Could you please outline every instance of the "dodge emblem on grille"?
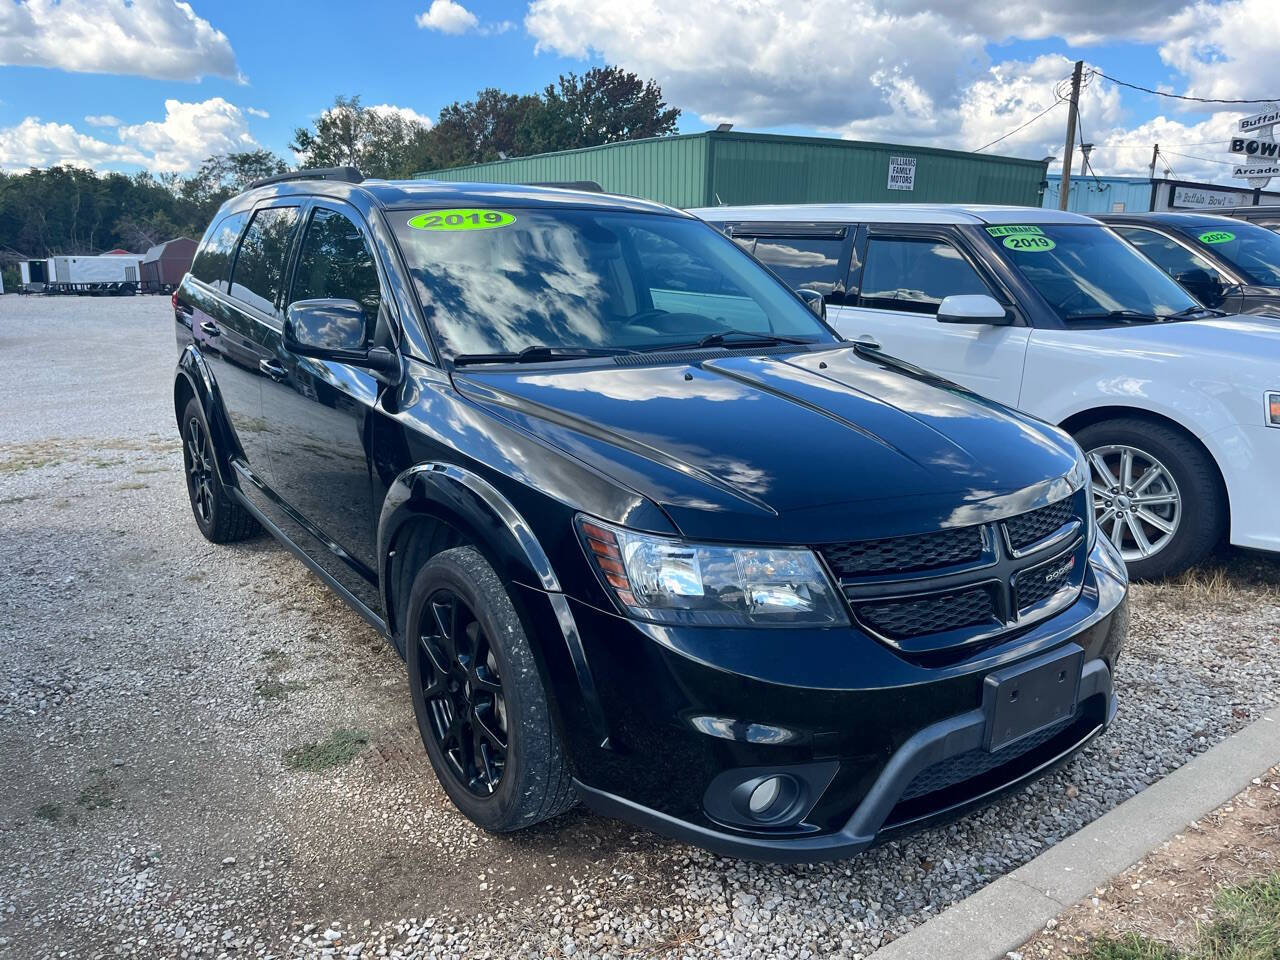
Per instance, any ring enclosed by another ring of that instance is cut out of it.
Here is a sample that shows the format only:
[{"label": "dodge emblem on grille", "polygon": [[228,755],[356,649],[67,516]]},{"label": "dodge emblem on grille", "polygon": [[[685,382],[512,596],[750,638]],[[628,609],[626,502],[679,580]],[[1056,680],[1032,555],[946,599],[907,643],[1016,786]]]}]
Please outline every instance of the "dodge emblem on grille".
[{"label": "dodge emblem on grille", "polygon": [[1047,585],[1056,585],[1066,579],[1070,574],[1074,567],[1075,559],[1074,555],[1068,557],[1057,565],[1046,570],[1044,574],[1044,580]]}]

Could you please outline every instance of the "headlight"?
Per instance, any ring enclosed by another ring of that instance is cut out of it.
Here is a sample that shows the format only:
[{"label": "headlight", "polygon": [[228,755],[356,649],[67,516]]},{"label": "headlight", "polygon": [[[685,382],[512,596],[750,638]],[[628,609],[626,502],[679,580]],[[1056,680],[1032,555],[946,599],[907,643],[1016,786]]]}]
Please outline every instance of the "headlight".
[{"label": "headlight", "polygon": [[1265,402],[1267,419],[1266,420],[1267,425],[1273,427],[1280,427],[1280,392],[1268,392],[1265,396]]},{"label": "headlight", "polygon": [[1087,532],[1087,546],[1091,552],[1096,540],[1097,528],[1095,504],[1092,486],[1092,471],[1086,455],[1081,447],[1077,443],[1076,448],[1076,464],[1073,470],[1073,485],[1078,489],[1083,489],[1085,494],[1085,521]]},{"label": "headlight", "polygon": [[812,550],[710,545],[640,533],[580,516],[577,525],[590,558],[607,589],[627,615],[662,623],[713,626],[829,626],[849,623],[837,590]]}]

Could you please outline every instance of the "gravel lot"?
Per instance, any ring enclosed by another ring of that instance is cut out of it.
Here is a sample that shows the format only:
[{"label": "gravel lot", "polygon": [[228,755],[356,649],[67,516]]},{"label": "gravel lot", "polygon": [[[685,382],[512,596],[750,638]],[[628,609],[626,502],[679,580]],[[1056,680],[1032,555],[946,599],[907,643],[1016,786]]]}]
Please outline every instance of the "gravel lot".
[{"label": "gravel lot", "polygon": [[[0,296],[0,864],[0,956],[862,957],[1099,815],[1249,721],[1280,690],[1280,562],[1237,553],[1183,585],[1134,589],[1132,638],[1118,678],[1122,709],[1113,730],[1062,771],[974,816],[836,864],[785,868],[729,861],[578,810],[529,833],[502,838],[478,832],[447,803],[418,743],[402,665],[392,650],[285,551],[266,538],[217,548],[201,540],[188,511],[170,397],[174,347],[167,298],[48,299]],[[290,750],[350,730],[351,762],[315,771]]]}]

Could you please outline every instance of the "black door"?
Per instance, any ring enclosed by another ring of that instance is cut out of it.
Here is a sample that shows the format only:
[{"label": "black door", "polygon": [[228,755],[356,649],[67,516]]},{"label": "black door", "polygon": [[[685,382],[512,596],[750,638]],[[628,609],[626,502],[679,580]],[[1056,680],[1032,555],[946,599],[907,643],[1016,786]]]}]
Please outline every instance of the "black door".
[{"label": "black door", "polygon": [[[346,364],[297,356],[276,343],[281,375],[264,385],[264,412],[271,426],[272,488],[287,507],[278,522],[295,541],[369,609],[377,610],[376,535],[368,440],[382,385],[367,371]],[[310,211],[301,242],[286,303],[311,299],[333,298],[354,300],[364,307],[367,341],[373,340],[383,300],[379,272],[366,229],[356,211],[337,202],[318,201]]]}]

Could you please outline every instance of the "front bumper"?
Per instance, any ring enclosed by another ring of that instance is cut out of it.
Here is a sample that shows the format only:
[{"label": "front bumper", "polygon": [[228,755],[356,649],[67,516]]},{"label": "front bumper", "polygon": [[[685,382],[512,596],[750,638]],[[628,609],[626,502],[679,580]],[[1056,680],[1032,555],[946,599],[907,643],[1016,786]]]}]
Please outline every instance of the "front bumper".
[{"label": "front bumper", "polygon": [[[915,663],[855,629],[798,632],[674,630],[635,623],[574,601],[570,603],[594,677],[608,737],[593,749],[574,743],[575,782],[584,801],[599,812],[631,821],[724,855],[779,862],[809,862],[850,856],[887,834],[955,814],[1029,780],[1072,755],[1107,726],[1116,712],[1111,674],[1127,633],[1126,581],[1122,563],[1106,545],[1093,548],[1083,591],[1076,604],[1016,637],[983,650],[958,663]],[[1073,647],[1079,646],[1084,664],[1075,715],[1027,747],[988,752],[988,719],[982,707],[984,679],[993,672]],[[717,791],[722,780],[771,771],[794,771],[814,788],[800,815],[777,826],[750,827],[725,821]]]}]

